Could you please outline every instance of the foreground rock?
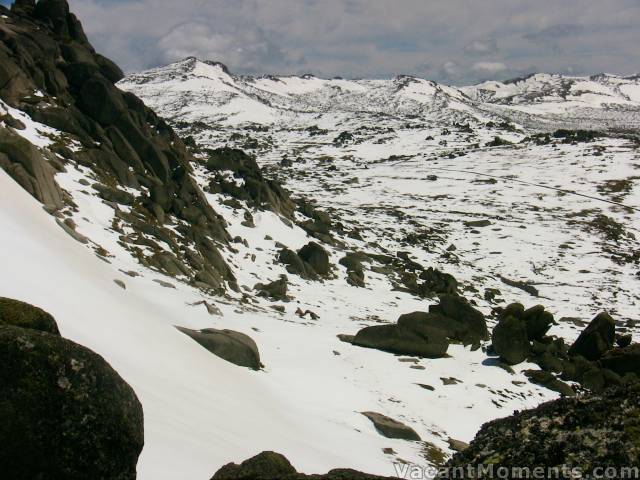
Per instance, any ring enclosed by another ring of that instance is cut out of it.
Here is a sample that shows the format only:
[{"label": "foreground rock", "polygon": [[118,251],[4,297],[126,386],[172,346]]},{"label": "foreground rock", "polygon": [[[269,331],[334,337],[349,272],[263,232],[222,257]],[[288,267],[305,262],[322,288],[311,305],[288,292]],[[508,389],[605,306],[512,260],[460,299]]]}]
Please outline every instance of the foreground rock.
[{"label": "foreground rock", "polygon": [[[75,480],[94,478],[127,480],[136,478],[136,463],[144,443],[143,416],[142,408],[133,390],[110,366],[103,358],[86,348],[53,334],[31,328],[22,328],[0,322],[0,436],[2,443],[0,450],[0,463],[3,478],[61,478]],[[43,312],[33,307],[32,312]]]},{"label": "foreground rock", "polygon": [[59,330],[54,318],[50,314],[39,308],[23,302],[11,299],[0,297],[0,325],[10,325],[18,327],[36,330],[49,333],[60,336]]},{"label": "foreground rock", "polygon": [[362,412],[362,414],[368,418],[374,425],[377,431],[387,438],[410,440],[421,441],[420,436],[410,427],[396,420],[376,412]]},{"label": "foreground rock", "polygon": [[297,472],[288,460],[281,454],[270,451],[265,451],[245,461],[240,464],[230,463],[219,469],[210,480],[312,480],[388,480],[392,477],[382,477],[366,474],[349,469],[335,469],[323,475],[307,475]]},{"label": "foreground rock", "polygon": [[204,329],[199,331],[181,327],[175,327],[180,331],[193,339],[213,354],[225,360],[240,366],[249,368],[254,370],[258,370],[262,368],[258,348],[255,342],[248,336],[242,333],[230,330]]},{"label": "foreground rock", "polygon": [[552,467],[578,469],[583,475],[591,475],[596,467],[632,467],[640,464],[640,443],[638,435],[640,422],[640,384],[635,386],[609,390],[605,394],[561,399],[546,403],[534,409],[518,413],[510,417],[490,422],[483,426],[468,449],[455,455],[448,463],[448,467],[484,464],[499,467]]}]

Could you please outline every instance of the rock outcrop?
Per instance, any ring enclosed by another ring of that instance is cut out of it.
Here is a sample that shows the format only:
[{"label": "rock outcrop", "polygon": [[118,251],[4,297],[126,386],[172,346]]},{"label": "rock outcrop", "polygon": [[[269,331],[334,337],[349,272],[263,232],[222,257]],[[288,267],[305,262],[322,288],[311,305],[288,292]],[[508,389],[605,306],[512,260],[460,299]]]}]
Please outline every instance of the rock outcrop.
[{"label": "rock outcrop", "polygon": [[[591,476],[597,467],[633,467],[640,464],[640,384],[635,386],[609,390],[601,395],[590,395],[561,399],[543,404],[534,409],[517,413],[512,416],[485,424],[478,433],[468,449],[456,454],[448,463],[447,467],[472,466],[475,472],[477,465],[509,468],[514,467],[533,469],[537,467],[558,468],[560,472],[574,471],[583,475]],[[502,478],[517,478],[513,470],[510,475]],[[556,478],[545,474],[545,478]]]},{"label": "rock outcrop", "polygon": [[[112,62],[96,52],[89,42],[78,19],[71,13],[66,0],[42,0],[37,3],[26,1],[17,2],[10,12],[4,8],[0,23],[0,99],[10,106],[28,114],[32,120],[58,130],[62,134],[47,148],[36,148],[5,122],[0,125],[0,166],[31,194],[53,211],[63,207],[76,208],[55,182],[54,174],[68,165],[89,167],[98,180],[96,187],[104,201],[114,208],[115,218],[112,227],[120,236],[120,243],[145,265],[172,276],[178,276],[198,287],[221,293],[228,287],[236,288],[235,277],[219,252],[230,240],[224,219],[215,212],[192,177],[192,164],[195,160],[170,126],[133,94],[121,91],[113,84],[123,77],[122,71]],[[132,207],[127,212],[117,207],[117,203]],[[282,200],[279,204],[284,211],[286,201]],[[127,194],[119,186],[131,189]]]}]

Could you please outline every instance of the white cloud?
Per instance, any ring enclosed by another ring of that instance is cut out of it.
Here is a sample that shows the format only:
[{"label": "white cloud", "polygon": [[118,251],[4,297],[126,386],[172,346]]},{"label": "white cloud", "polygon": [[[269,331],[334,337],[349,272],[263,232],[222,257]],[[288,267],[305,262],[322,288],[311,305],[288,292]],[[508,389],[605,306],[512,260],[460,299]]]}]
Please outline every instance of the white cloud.
[{"label": "white cloud", "polygon": [[471,69],[476,72],[496,74],[497,73],[507,70],[508,68],[504,63],[500,62],[477,62],[472,65]]}]

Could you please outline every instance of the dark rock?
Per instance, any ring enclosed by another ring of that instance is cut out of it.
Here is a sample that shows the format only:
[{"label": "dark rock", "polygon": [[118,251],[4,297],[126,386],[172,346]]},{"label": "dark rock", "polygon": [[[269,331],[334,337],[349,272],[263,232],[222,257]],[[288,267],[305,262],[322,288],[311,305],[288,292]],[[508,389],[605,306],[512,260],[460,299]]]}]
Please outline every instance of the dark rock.
[{"label": "dark rock", "polygon": [[222,467],[210,480],[391,480],[391,477],[381,477],[367,474],[348,469],[334,469],[323,475],[307,475],[297,472],[287,459],[283,455],[269,451],[265,451],[245,461],[238,465],[234,463],[230,463]]},{"label": "dark rock", "polygon": [[575,392],[568,384],[558,379],[553,375],[551,373],[540,370],[525,370],[523,373],[528,377],[531,382],[541,385],[549,389],[557,392],[565,396],[574,396]]},{"label": "dark rock", "polygon": [[298,275],[303,278],[310,280],[314,280],[318,279],[318,275],[312,267],[304,262],[297,253],[287,248],[283,248],[279,253],[279,261],[286,266],[287,271],[292,274]]},{"label": "dark rock", "polygon": [[526,322],[527,337],[531,340],[539,340],[543,338],[549,330],[555,323],[553,315],[549,312],[541,305],[537,305],[526,310],[517,318],[521,318]]},{"label": "dark rock", "polygon": [[62,192],[54,178],[56,172],[38,149],[27,140],[5,128],[0,128],[0,152],[5,154],[5,162],[0,157],[0,166],[19,184],[29,193],[45,205],[58,209],[63,207]]},{"label": "dark rock", "polygon": [[632,342],[632,335],[630,334],[616,334],[616,345],[619,347],[624,348],[629,346]]},{"label": "dark rock", "polygon": [[198,331],[180,327],[175,327],[179,330],[193,339],[213,354],[221,358],[237,365],[250,368],[258,371],[262,366],[257,346],[253,340],[248,336],[244,334],[230,330],[205,329]]},{"label": "dark rock", "polygon": [[398,325],[376,325],[362,328],[355,336],[352,343],[358,346],[377,349],[394,353],[424,357],[429,358],[439,358],[445,356],[448,349],[449,343],[446,337],[441,331],[435,330],[419,334],[412,330]]},{"label": "dark rock", "polygon": [[421,441],[420,436],[410,427],[396,420],[376,412],[360,412],[365,416],[373,423],[377,431],[387,438],[391,438],[408,440]]},{"label": "dark rock", "polygon": [[615,323],[612,317],[604,311],[596,316],[580,335],[569,350],[569,355],[580,355],[589,360],[598,360],[604,353],[613,348],[615,337]]},{"label": "dark rock", "polygon": [[135,479],[137,460],[143,446],[143,414],[141,405],[133,391],[102,357],[81,346],[52,334],[10,326],[0,326],[0,436],[3,440],[0,450],[0,462],[3,478],[58,478],[83,480],[88,478]]},{"label": "dark rock", "polygon": [[60,336],[60,333],[56,321],[50,314],[39,308],[23,302],[11,299],[0,297],[0,325],[8,325],[45,332]]},{"label": "dark rock", "polygon": [[481,341],[489,339],[489,333],[484,316],[481,312],[473,308],[466,299],[457,295],[441,295],[439,304],[430,306],[429,311],[433,313],[438,313],[459,323],[456,328],[458,332],[455,339],[468,344],[476,344]]},{"label": "dark rock", "polygon": [[[509,417],[484,424],[467,450],[456,455],[447,463],[446,467],[461,467],[491,464],[496,472],[498,467],[513,467],[526,468],[533,472],[536,467],[559,468],[558,472],[579,471],[581,475],[590,475],[597,468],[635,466],[640,464],[640,443],[638,439],[638,415],[640,411],[640,385],[615,389],[610,389],[599,395],[590,395],[561,399],[545,403],[534,409],[517,413]],[[519,478],[513,473],[502,478]],[[544,478],[551,478],[553,474],[545,474]],[[621,469],[615,478],[621,478]]]},{"label": "dark rock", "polygon": [[288,280],[286,275],[282,275],[279,279],[274,281],[267,284],[258,283],[254,287],[254,289],[259,291],[259,295],[274,299],[275,300],[287,300],[287,290]]},{"label": "dark rock", "polygon": [[640,377],[640,344],[637,343],[623,348],[618,348],[608,351],[600,360],[600,364],[604,367],[622,376],[628,373],[632,373]]},{"label": "dark rock", "polygon": [[243,462],[239,465],[232,463],[227,464],[217,471],[211,480],[232,480],[269,477],[276,478],[296,473],[295,469],[283,455],[270,451],[264,451],[259,454]]},{"label": "dark rock", "polygon": [[297,253],[302,260],[311,266],[318,275],[327,275],[330,270],[329,256],[326,250],[322,246],[315,242],[310,242],[299,250]]},{"label": "dark rock", "polygon": [[529,356],[530,350],[530,346],[527,334],[527,326],[524,321],[513,316],[509,316],[500,320],[493,330],[492,343],[494,351],[506,362],[511,365],[515,365],[522,362]]}]

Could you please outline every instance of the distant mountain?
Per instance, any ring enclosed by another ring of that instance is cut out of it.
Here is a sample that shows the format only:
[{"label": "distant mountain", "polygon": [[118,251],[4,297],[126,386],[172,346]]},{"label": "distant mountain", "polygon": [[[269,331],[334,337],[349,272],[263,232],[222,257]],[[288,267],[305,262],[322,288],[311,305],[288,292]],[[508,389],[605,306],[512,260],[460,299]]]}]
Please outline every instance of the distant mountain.
[{"label": "distant mountain", "polygon": [[255,122],[260,123],[274,121],[282,116],[327,111],[395,115],[414,115],[423,117],[448,116],[454,119],[497,117],[513,120],[541,129],[552,129],[562,125],[580,123],[589,128],[612,128],[631,129],[640,125],[640,80],[636,77],[626,78],[603,74],[590,77],[568,77],[559,75],[539,74],[504,82],[491,81],[477,85],[457,88],[410,76],[401,76],[388,80],[362,80],[322,79],[311,75],[299,76],[235,76],[221,63],[198,60],[192,57],[166,66],[127,76],[119,85],[141,95],[165,116],[186,121],[201,120],[202,116],[213,116],[227,123]]}]

